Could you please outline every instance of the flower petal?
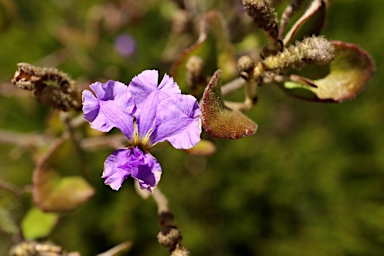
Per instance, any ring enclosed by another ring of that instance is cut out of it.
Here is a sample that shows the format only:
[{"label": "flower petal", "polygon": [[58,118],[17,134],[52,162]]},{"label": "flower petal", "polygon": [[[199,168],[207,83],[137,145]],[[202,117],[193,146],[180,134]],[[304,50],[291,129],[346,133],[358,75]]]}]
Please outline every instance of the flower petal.
[{"label": "flower petal", "polygon": [[175,94],[179,94],[181,93],[180,89],[177,85],[172,78],[165,74],[159,86],[158,85],[158,79],[159,75],[157,70],[146,70],[141,73],[133,78],[129,86],[130,91],[134,100],[134,102],[137,107],[137,111],[140,112],[141,110],[141,106],[150,94],[157,90],[160,91],[159,94],[160,99],[166,98]]},{"label": "flower petal", "polygon": [[153,188],[155,188],[160,180],[162,171],[160,165],[156,159],[152,155],[148,153],[144,153],[144,163],[138,166],[138,169],[136,170],[132,173],[132,177],[136,179],[142,189],[146,189],[151,192]]},{"label": "flower petal", "polygon": [[124,180],[130,175],[137,180],[142,188],[151,191],[156,186],[160,179],[161,173],[161,169],[160,165],[155,158],[151,155],[142,151],[137,147],[133,147],[126,149],[121,149],[114,152],[106,159],[104,166],[104,171],[102,176],[105,180],[105,184],[110,186],[113,190],[119,190]]},{"label": "flower petal", "polygon": [[83,91],[83,106],[84,118],[90,123],[92,128],[104,132],[108,132],[114,127],[119,128],[128,139],[131,139],[133,132],[133,116],[134,106],[132,98],[127,86],[121,82],[113,81],[108,81],[105,85],[97,81],[89,86],[95,92],[95,97],[90,91],[86,90]]},{"label": "flower petal", "polygon": [[[148,133],[151,129],[153,131],[156,127],[156,115],[158,107],[159,101],[159,94],[157,90],[154,91],[154,92],[150,94],[147,98],[141,105],[140,111],[138,114],[136,111],[135,115],[137,119],[138,133],[139,137],[143,139]],[[149,142],[150,145],[153,142]]]},{"label": "flower petal", "polygon": [[197,144],[200,140],[201,126],[201,122],[199,117],[200,111],[197,101],[192,95],[180,95],[168,98],[160,102],[157,108],[156,121],[158,126],[151,136],[151,142],[154,144],[166,140],[170,142],[173,147],[180,149],[188,149]]}]

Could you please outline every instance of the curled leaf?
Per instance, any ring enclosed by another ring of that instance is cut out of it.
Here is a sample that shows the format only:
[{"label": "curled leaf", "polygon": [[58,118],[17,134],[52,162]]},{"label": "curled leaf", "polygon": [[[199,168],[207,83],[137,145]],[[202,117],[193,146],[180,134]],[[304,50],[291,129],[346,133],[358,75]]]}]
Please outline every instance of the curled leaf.
[{"label": "curled leaf", "polygon": [[289,95],[308,100],[324,102],[339,102],[353,98],[363,89],[372,76],[375,69],[374,61],[370,55],[356,45],[338,41],[331,41],[335,46],[335,55],[334,59],[330,64],[330,73],[325,77],[315,80],[310,80],[296,76],[295,81],[284,82],[284,89]]},{"label": "curled leaf", "polygon": [[305,12],[296,22],[285,36],[283,40],[283,44],[286,45],[294,38],[300,41],[303,37],[313,35],[313,34],[318,35],[322,28],[325,21],[326,13],[327,10],[326,1],[322,0],[312,0]]},{"label": "curled leaf", "polygon": [[238,111],[233,111],[225,107],[222,99],[221,90],[221,70],[217,70],[214,74],[210,82],[204,92],[201,105],[202,117],[202,123],[204,128],[211,137],[223,139],[237,139],[254,134],[257,129],[257,124],[240,112]]}]

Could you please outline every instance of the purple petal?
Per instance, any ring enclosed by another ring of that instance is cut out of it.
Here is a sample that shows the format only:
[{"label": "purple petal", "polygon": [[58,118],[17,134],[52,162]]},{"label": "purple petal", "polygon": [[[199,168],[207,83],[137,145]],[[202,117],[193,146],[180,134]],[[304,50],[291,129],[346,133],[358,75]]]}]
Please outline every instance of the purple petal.
[{"label": "purple petal", "polygon": [[167,75],[164,76],[159,86],[158,85],[158,79],[159,75],[157,70],[146,70],[141,73],[133,78],[129,86],[130,91],[134,100],[135,104],[137,107],[137,111],[140,112],[142,103],[147,99],[149,95],[155,91],[159,91],[158,95],[160,99],[163,99],[173,95],[181,93],[180,89],[173,79]]},{"label": "purple petal", "polygon": [[162,173],[161,167],[157,160],[151,154],[147,153],[143,155],[144,157],[144,164],[138,166],[138,170],[133,173],[132,172],[132,177],[136,179],[142,189],[146,189],[152,193],[152,189],[156,187],[161,177],[161,173]]},{"label": "purple petal", "polygon": [[105,180],[105,184],[110,186],[112,189],[117,190],[120,188],[124,180],[129,176],[131,176],[137,180],[142,188],[151,191],[156,186],[160,179],[161,173],[161,169],[160,165],[154,157],[149,154],[142,151],[137,147],[133,147],[126,149],[121,149],[114,152],[106,159],[104,166],[104,171],[102,176]]},{"label": "purple petal", "polygon": [[170,142],[173,147],[180,149],[188,149],[194,146],[200,141],[201,125],[199,116],[200,112],[199,106],[195,98],[189,95],[180,95],[168,98],[161,102],[157,107],[156,122],[158,125],[151,136],[151,142],[154,144],[166,140]]},{"label": "purple petal", "polygon": [[[156,90],[148,96],[141,106],[141,112],[139,113],[135,113],[137,119],[138,133],[140,138],[144,138],[148,133],[150,130],[154,131],[156,124],[156,115],[158,107],[159,97],[158,99],[159,94],[157,90]],[[149,142],[149,144],[153,143]]]},{"label": "purple petal", "polygon": [[95,97],[90,91],[86,90],[83,91],[83,106],[84,118],[90,123],[92,128],[104,132],[108,132],[114,127],[120,129],[127,138],[131,139],[133,132],[133,116],[134,106],[132,98],[127,86],[120,82],[112,81],[108,81],[105,85],[97,81],[89,86],[95,92]]}]

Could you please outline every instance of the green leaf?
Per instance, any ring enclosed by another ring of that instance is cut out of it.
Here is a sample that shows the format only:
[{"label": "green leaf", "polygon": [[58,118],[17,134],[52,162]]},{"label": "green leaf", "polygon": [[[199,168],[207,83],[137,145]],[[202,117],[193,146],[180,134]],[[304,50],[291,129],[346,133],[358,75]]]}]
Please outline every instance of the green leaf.
[{"label": "green leaf", "polygon": [[298,79],[284,83],[284,89],[289,95],[307,100],[325,102],[341,102],[355,97],[365,86],[372,76],[375,70],[375,65],[371,56],[356,45],[338,41],[331,41],[335,46],[335,55],[334,59],[330,64],[330,73],[323,78],[312,81],[304,78]]},{"label": "green leaf", "polygon": [[257,124],[240,112],[238,111],[233,111],[225,107],[222,99],[221,90],[221,70],[217,70],[214,74],[205,91],[202,100],[201,108],[202,114],[202,123],[204,128],[211,137],[223,139],[237,139],[254,134],[257,129]]},{"label": "green leaf", "polygon": [[196,43],[195,43],[190,47],[183,51],[174,64],[171,72],[172,76],[184,92],[188,91],[188,86],[186,82],[187,73],[186,68],[186,63],[191,56],[199,56],[204,62],[206,75],[211,74],[218,68],[223,71],[223,79],[229,79],[238,73],[234,56],[234,51],[230,39],[226,23],[220,12],[216,11],[210,11],[203,18],[200,25],[200,35]]},{"label": "green leaf", "polygon": [[45,213],[35,207],[30,209],[24,218],[21,224],[22,229],[24,238],[28,240],[29,239],[35,239],[48,236],[54,227],[57,222],[59,216],[57,214],[49,213]]}]

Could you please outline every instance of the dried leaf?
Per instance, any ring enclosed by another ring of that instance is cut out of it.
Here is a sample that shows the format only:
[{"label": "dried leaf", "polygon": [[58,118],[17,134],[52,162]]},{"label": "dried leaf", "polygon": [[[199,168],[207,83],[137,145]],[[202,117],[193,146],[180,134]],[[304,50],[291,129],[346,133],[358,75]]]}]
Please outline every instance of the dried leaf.
[{"label": "dried leaf", "polygon": [[217,70],[214,74],[204,93],[201,106],[202,116],[202,124],[207,133],[213,137],[223,139],[237,139],[254,134],[257,130],[257,126],[254,122],[239,111],[233,111],[225,107],[222,99],[221,90],[221,70]]}]

